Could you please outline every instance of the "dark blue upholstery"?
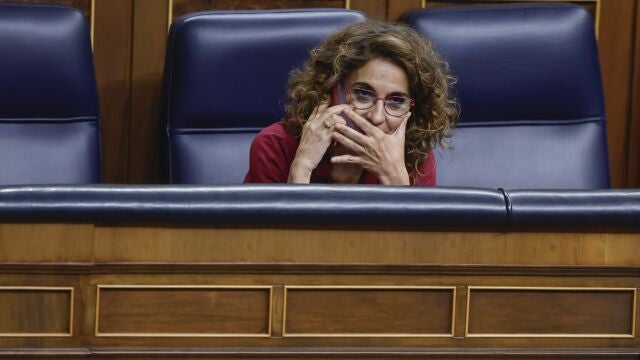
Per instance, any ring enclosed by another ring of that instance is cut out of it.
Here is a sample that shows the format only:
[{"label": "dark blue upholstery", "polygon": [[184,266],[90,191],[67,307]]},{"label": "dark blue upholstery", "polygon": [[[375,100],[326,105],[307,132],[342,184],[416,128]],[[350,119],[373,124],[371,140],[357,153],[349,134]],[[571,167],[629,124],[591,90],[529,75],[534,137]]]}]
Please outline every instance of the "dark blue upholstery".
[{"label": "dark blue upholstery", "polygon": [[0,184],[50,184],[95,183],[100,181],[99,107],[88,26],[82,13],[76,9],[58,6],[0,4]]},{"label": "dark blue upholstery", "polygon": [[223,186],[179,185],[62,185],[0,186],[0,217],[3,221],[46,222],[95,222],[146,223],[166,225],[199,225],[215,227],[238,226],[314,227],[337,226],[343,228],[375,228],[459,230],[478,231],[571,231],[575,232],[600,231],[638,231],[640,227],[640,190],[497,190],[470,188],[424,187],[402,187],[365,185],[337,186],[327,185],[250,184]]},{"label": "dark blue upholstery", "polygon": [[347,186],[268,184],[263,185],[207,186],[186,185],[142,186],[121,185],[81,186],[26,186],[0,187],[0,218],[13,221],[89,221],[154,222],[164,224],[202,224],[214,226],[240,225],[293,226],[313,225],[318,226],[332,225],[401,228],[405,229],[431,227],[468,228],[504,228],[507,224],[507,213],[503,194],[498,190],[362,186]]},{"label": "dark blue upholstery", "polygon": [[522,4],[518,5],[463,7],[415,11],[407,14],[403,19],[430,40],[451,66],[451,70],[458,79],[456,87],[462,110],[461,122],[452,139],[453,151],[440,151],[438,158],[438,184],[446,186],[465,186],[527,188],[565,188],[588,189],[609,187],[609,179],[602,89],[593,20],[582,7],[562,4]]},{"label": "dark blue upholstery", "polygon": [[288,74],[292,69],[301,65],[308,56],[310,50],[331,33],[349,23],[361,21],[365,18],[360,12],[332,9],[312,10],[244,11],[206,12],[187,15],[173,22],[169,35],[165,73],[164,115],[166,126],[166,151],[169,181],[173,183],[192,184],[210,184],[241,183],[248,169],[250,142],[262,128],[282,118]]},{"label": "dark blue upholstery", "polygon": [[510,214],[510,222],[514,227],[545,228],[556,227],[564,228],[572,226],[584,230],[602,229],[628,227],[640,228],[640,189],[613,190],[603,189],[601,190],[506,190],[505,194]]}]

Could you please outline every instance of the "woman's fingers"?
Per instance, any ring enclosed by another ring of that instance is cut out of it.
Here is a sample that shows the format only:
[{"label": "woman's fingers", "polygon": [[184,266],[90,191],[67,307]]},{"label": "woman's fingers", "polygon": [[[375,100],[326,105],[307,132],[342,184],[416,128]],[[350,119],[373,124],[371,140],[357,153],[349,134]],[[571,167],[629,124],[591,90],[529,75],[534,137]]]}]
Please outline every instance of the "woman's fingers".
[{"label": "woman's fingers", "polygon": [[322,102],[320,105],[315,108],[309,117],[310,121],[311,120],[315,119],[327,109],[329,104],[328,102]]},{"label": "woman's fingers", "polygon": [[339,132],[335,132],[331,135],[333,139],[341,144],[346,148],[352,152],[357,153],[362,153],[364,152],[364,148],[353,140],[347,137],[341,133]]},{"label": "woman's fingers", "polygon": [[394,131],[393,135],[395,136],[404,138],[406,130],[406,127],[411,116],[411,112],[410,112],[406,114],[405,114],[403,119],[401,123],[398,128]]},{"label": "woman's fingers", "polygon": [[361,158],[357,156],[351,155],[341,155],[339,156],[335,156],[331,158],[331,163],[336,164],[356,164],[361,165],[362,163]]},{"label": "woman's fingers", "polygon": [[345,115],[349,117],[355,124],[357,126],[362,130],[363,130],[366,135],[373,136],[377,136],[385,133],[372,124],[366,119],[357,113],[350,107],[345,111]]},{"label": "woman's fingers", "polygon": [[338,133],[349,139],[354,142],[363,147],[367,145],[371,139],[370,137],[362,133],[347,126],[346,122],[336,126],[337,133]]},{"label": "woman's fingers", "polygon": [[346,110],[350,110],[351,108],[351,106],[346,104],[338,104],[340,105],[335,105],[328,108],[327,111],[328,111],[335,114],[339,114]]},{"label": "woman's fingers", "polygon": [[340,114],[346,109],[349,108],[348,105],[343,105],[345,104],[330,107],[326,101],[314,109],[313,113],[310,115],[308,123],[310,126],[313,125],[317,128],[322,128],[331,129],[335,124],[342,123],[347,123]]}]

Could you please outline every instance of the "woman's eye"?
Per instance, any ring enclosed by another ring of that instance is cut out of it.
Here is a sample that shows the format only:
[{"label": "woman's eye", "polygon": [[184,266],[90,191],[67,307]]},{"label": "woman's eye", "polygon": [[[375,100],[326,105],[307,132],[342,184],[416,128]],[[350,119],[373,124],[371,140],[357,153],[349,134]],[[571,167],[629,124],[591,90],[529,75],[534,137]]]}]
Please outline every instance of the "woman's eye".
[{"label": "woman's eye", "polygon": [[395,107],[399,108],[400,107],[404,106],[406,104],[407,100],[406,98],[398,96],[394,96],[387,98],[386,102],[388,106]]},{"label": "woman's eye", "polygon": [[353,91],[353,92],[357,99],[362,100],[368,100],[372,98],[373,96],[371,92],[365,89],[355,88]]}]

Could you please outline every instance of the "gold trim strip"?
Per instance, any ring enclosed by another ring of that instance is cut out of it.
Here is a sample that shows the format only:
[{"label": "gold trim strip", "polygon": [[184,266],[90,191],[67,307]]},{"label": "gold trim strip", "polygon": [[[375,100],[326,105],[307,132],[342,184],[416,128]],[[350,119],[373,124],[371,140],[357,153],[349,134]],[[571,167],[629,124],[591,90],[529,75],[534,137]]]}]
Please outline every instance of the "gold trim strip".
[{"label": "gold trim strip", "polygon": [[469,286],[468,289],[481,290],[542,290],[555,291],[559,290],[582,291],[633,291],[637,288],[601,287],[553,287],[531,286]]},{"label": "gold trim strip", "polygon": [[267,332],[266,337],[271,337],[272,335],[273,321],[272,323],[273,318],[273,314],[274,308],[273,310],[274,298],[274,286],[268,286],[269,290],[269,303],[268,314],[269,312],[268,319]]},{"label": "gold trim strip", "polygon": [[71,287],[70,300],[70,309],[69,336],[73,336],[74,324],[74,316],[75,308],[74,310],[75,298],[75,291],[74,287]]},{"label": "gold trim strip", "polygon": [[363,285],[365,286],[358,285],[354,286],[344,285],[319,285],[315,286],[297,285],[291,285],[289,286],[285,286],[285,291],[287,288],[292,289],[344,289],[388,289],[392,290],[397,289],[409,289],[407,290],[416,289],[454,289],[455,291],[455,286],[397,286],[389,285],[391,286],[383,285],[379,286],[373,285]]},{"label": "gold trim strip", "polygon": [[[635,337],[637,301],[637,288],[621,288],[591,287],[532,287],[510,286],[467,286],[466,316],[465,323],[465,337],[488,337],[507,338],[511,337],[516,338],[526,337],[537,338],[631,338]],[[478,334],[469,333],[469,321],[471,290],[520,290],[549,291],[582,291],[586,292],[590,291],[611,292],[630,291],[633,295],[632,313],[631,316],[631,334],[581,334],[569,333],[565,334],[533,333],[519,333],[515,334],[493,333],[476,333]]]},{"label": "gold trim strip", "polygon": [[632,314],[633,318],[632,323],[632,332],[631,336],[635,338],[636,330],[637,310],[637,288],[634,288],[633,291],[634,294],[633,299],[633,303]]},{"label": "gold trim strip", "polygon": [[452,298],[452,302],[451,327],[451,337],[455,336],[456,308],[457,289],[454,285],[453,289]]},{"label": "gold trim strip", "polygon": [[90,15],[91,19],[90,20],[90,35],[91,43],[92,51],[94,47],[94,43],[95,23],[95,0],[91,0],[90,7],[91,5]]},{"label": "gold trim strip", "polygon": [[465,315],[465,327],[464,336],[468,338],[469,330],[469,322],[470,302],[470,295],[471,287],[467,286],[466,302]]},{"label": "gold trim strip", "polygon": [[[282,337],[296,338],[317,337],[346,337],[350,338],[367,337],[381,337],[388,338],[409,337],[430,338],[453,337],[455,333],[455,316],[456,294],[457,290],[455,286],[356,286],[334,285],[321,285],[315,286],[293,285],[284,287],[284,293],[282,327]],[[410,290],[414,289],[421,290],[452,290],[452,301],[451,322],[450,326],[451,332],[442,334],[440,333],[429,334],[417,333],[321,333],[301,333],[287,334],[286,327],[287,302],[289,289],[305,290],[324,289],[334,289],[341,290],[345,289],[366,290]]]},{"label": "gold trim strip", "polygon": [[539,338],[634,338],[634,335],[600,334],[545,334],[529,333],[507,334],[499,333],[495,334],[487,333],[481,334],[472,334],[466,335],[466,337],[473,338]]},{"label": "gold trim strip", "polygon": [[23,290],[52,291],[56,292],[59,291],[69,291],[70,295],[69,312],[69,333],[0,333],[0,338],[5,337],[73,337],[74,305],[74,287],[65,287],[43,286],[0,286],[0,291]]},{"label": "gold trim strip", "polygon": [[[96,298],[94,336],[99,337],[221,337],[249,337],[262,338],[271,337],[272,333],[273,293],[273,286],[249,285],[245,286],[237,285],[115,285],[103,284],[96,287],[97,291]],[[267,333],[263,334],[257,333],[105,333],[99,331],[100,293],[101,289],[256,289],[269,290],[269,305],[268,310]]]},{"label": "gold trim strip", "polygon": [[595,15],[595,32],[596,40],[598,40],[599,36],[600,25],[601,13],[601,4],[602,4],[601,0],[596,0],[596,11],[594,17]]},{"label": "gold trim strip", "polygon": [[175,288],[182,289],[186,288],[193,289],[269,289],[273,287],[269,285],[133,285],[129,284],[125,285],[120,285],[102,284],[97,286],[98,288],[109,289],[127,289],[131,288],[136,289],[152,289]]},{"label": "gold trim strip", "polygon": [[101,285],[97,285],[96,290],[96,300],[95,311],[94,332],[94,336],[98,336],[99,332],[99,324],[100,294]]},{"label": "gold trim strip", "polygon": [[162,337],[170,337],[177,338],[190,337],[213,338],[229,338],[234,337],[249,338],[247,337],[256,338],[268,338],[271,336],[268,334],[238,333],[222,333],[218,334],[202,333],[100,333],[95,336],[100,337],[147,337],[151,338]]},{"label": "gold trim strip", "polygon": [[399,338],[404,337],[427,338],[442,338],[446,337],[449,338],[454,336],[451,334],[436,334],[408,333],[395,333],[391,334],[387,333],[305,333],[303,334],[283,334],[283,337],[292,338],[308,338],[312,337],[317,338],[331,338],[335,337],[348,338],[376,337],[383,338]]},{"label": "gold trim strip", "polygon": [[287,303],[288,295],[287,297],[288,286],[284,286],[283,298],[282,321],[282,337],[286,337],[286,321],[287,307]]},{"label": "gold trim strip", "polygon": [[351,8],[351,1],[349,0],[345,0],[345,8],[346,10],[350,10]]},{"label": "gold trim strip", "polygon": [[167,19],[167,32],[169,31],[172,24],[173,18],[173,0],[168,0]]}]

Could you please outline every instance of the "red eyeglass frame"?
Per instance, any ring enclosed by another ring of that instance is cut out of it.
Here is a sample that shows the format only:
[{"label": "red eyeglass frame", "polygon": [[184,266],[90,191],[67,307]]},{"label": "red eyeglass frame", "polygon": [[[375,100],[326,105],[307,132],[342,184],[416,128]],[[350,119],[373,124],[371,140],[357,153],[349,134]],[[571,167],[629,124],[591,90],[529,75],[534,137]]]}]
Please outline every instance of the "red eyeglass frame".
[{"label": "red eyeglass frame", "polygon": [[[385,113],[391,116],[397,117],[401,117],[407,114],[415,105],[415,100],[411,97],[407,97],[410,101],[410,105],[408,110],[404,113],[400,115],[394,115],[389,113],[386,106],[386,100],[388,97],[383,98],[374,96],[375,100],[371,106],[366,108],[357,108],[356,106],[356,109],[361,110],[367,110],[374,106],[378,100],[382,100],[384,105],[383,106]],[[345,93],[349,94],[350,98],[352,95],[352,90],[345,86],[344,91]],[[362,90],[370,92],[375,95],[377,95],[375,92],[368,89],[360,88]]]}]

